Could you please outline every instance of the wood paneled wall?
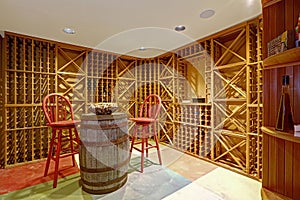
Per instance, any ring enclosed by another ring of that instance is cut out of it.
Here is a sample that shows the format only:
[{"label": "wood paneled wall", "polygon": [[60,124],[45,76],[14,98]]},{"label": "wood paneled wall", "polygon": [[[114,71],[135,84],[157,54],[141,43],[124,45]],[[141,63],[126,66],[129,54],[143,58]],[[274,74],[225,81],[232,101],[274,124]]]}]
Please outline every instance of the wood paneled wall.
[{"label": "wood paneled wall", "polygon": [[298,18],[300,10],[300,1],[298,0],[264,0],[262,1],[263,5],[263,31],[264,29],[263,38],[263,59],[267,58],[267,43],[281,34],[285,31],[288,30],[294,30],[297,23]]},{"label": "wood paneled wall", "polygon": [[264,86],[263,84],[264,96],[264,110],[263,114],[264,120],[264,126],[268,126],[275,127],[278,107],[279,107],[279,102],[282,91],[282,75],[290,75],[290,91],[289,89],[291,100],[291,106],[293,110],[293,116],[295,124],[300,124],[300,112],[299,107],[300,109],[300,67],[298,64],[297,66],[279,67],[270,69],[266,68],[263,72]]},{"label": "wood paneled wall", "polygon": [[264,133],[263,136],[263,187],[281,194],[293,199],[299,199],[300,195],[300,181],[300,175],[299,171],[300,167],[300,163],[299,159],[300,153],[300,138],[294,139],[289,140],[276,137],[275,135]]},{"label": "wood paneled wall", "polygon": [[281,194],[293,199],[300,199],[300,175],[299,171],[300,167],[300,139],[294,136],[290,133],[275,131],[276,120],[280,97],[282,90],[282,75],[289,75],[290,79],[290,89],[291,105],[293,113],[294,123],[299,125],[300,121],[300,53],[299,48],[293,48],[284,52],[268,57],[268,51],[267,44],[285,31],[294,30],[298,22],[298,17],[300,13],[300,0],[263,0],[263,26],[264,30],[263,35],[263,55],[264,59],[263,82],[263,102],[264,106],[263,113],[263,177],[262,181],[263,187],[273,192]]}]

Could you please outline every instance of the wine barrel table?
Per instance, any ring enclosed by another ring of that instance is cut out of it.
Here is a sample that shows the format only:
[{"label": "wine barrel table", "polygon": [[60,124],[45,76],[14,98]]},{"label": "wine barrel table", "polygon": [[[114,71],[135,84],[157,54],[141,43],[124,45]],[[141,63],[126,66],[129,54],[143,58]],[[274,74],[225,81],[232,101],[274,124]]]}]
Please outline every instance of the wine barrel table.
[{"label": "wine barrel table", "polygon": [[79,151],[79,157],[81,181],[82,189],[87,192],[93,194],[103,194],[112,192],[122,187],[127,182],[127,173],[129,161],[129,143],[128,126],[127,115],[124,113],[113,113],[110,115],[96,115],[91,113],[81,115],[80,135],[81,143]]}]

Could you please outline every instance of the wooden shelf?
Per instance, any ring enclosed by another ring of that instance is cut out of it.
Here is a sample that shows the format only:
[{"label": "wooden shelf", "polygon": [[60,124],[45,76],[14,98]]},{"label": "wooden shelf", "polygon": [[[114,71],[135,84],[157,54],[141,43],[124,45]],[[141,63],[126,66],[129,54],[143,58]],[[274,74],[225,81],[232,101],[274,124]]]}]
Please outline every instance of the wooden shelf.
[{"label": "wooden shelf", "polygon": [[269,57],[263,60],[263,63],[264,67],[275,67],[291,65],[296,65],[300,64],[300,48],[292,48],[294,49],[290,49],[283,52]]},{"label": "wooden shelf", "polygon": [[297,137],[295,136],[291,133],[284,132],[275,130],[275,128],[273,127],[267,127],[263,126],[261,129],[264,133],[277,138],[293,142],[298,143],[300,143],[300,137]]},{"label": "wooden shelf", "polygon": [[283,0],[264,0],[262,1],[263,7],[264,8],[265,8],[275,4],[282,1]]},{"label": "wooden shelf", "polygon": [[275,192],[273,192],[265,188],[262,188],[261,191],[261,195],[263,200],[272,200],[276,199],[281,200],[292,200],[292,199],[283,195],[279,194]]}]

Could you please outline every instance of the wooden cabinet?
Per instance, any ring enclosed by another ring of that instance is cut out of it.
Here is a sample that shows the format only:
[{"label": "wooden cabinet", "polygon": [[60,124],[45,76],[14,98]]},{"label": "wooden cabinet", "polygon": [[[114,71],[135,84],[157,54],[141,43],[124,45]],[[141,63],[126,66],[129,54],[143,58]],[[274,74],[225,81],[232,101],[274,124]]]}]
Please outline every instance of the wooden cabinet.
[{"label": "wooden cabinet", "polygon": [[300,137],[295,137],[291,134],[278,131],[271,127],[262,127],[263,135],[263,187],[269,189],[269,190],[286,196],[293,199],[298,199],[300,196],[300,181],[299,183],[300,175],[299,171],[300,167],[300,162],[299,158],[300,152]]},{"label": "wooden cabinet", "polygon": [[291,30],[295,29],[300,11],[300,0],[262,0],[263,12],[263,101],[263,151],[263,176],[262,181],[263,187],[272,191],[286,196],[293,199],[299,198],[300,194],[299,173],[300,164],[297,160],[300,156],[300,139],[295,137],[291,134],[282,132],[275,131],[275,127],[277,114],[281,92],[281,83],[283,75],[290,75],[290,87],[291,105],[295,124],[300,124],[300,48],[293,48],[273,56],[267,57],[267,44],[273,39],[287,30]]}]

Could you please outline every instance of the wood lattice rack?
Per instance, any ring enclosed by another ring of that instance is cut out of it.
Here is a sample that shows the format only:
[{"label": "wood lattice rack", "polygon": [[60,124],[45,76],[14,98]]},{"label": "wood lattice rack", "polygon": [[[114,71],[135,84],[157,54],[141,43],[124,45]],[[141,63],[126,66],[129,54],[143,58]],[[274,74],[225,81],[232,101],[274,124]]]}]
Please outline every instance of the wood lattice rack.
[{"label": "wood lattice rack", "polygon": [[[1,40],[2,51],[1,84],[0,102],[1,102],[0,168],[25,162],[42,159],[47,156],[50,131],[45,125],[45,120],[41,107],[42,100],[48,93],[59,92],[71,99],[77,119],[83,113],[88,112],[88,107],[91,103],[102,102],[118,102],[119,110],[133,116],[137,115],[140,104],[148,94],[155,93],[161,96],[163,105],[159,125],[159,140],[177,149],[207,160],[238,169],[257,178],[261,178],[261,134],[262,114],[261,29],[261,18],[257,18],[216,34],[154,58],[145,59],[130,57],[102,51],[6,32],[5,38]],[[189,100],[193,97],[205,97],[206,103],[183,103],[184,100]],[[129,124],[130,132],[133,124]]]}]

